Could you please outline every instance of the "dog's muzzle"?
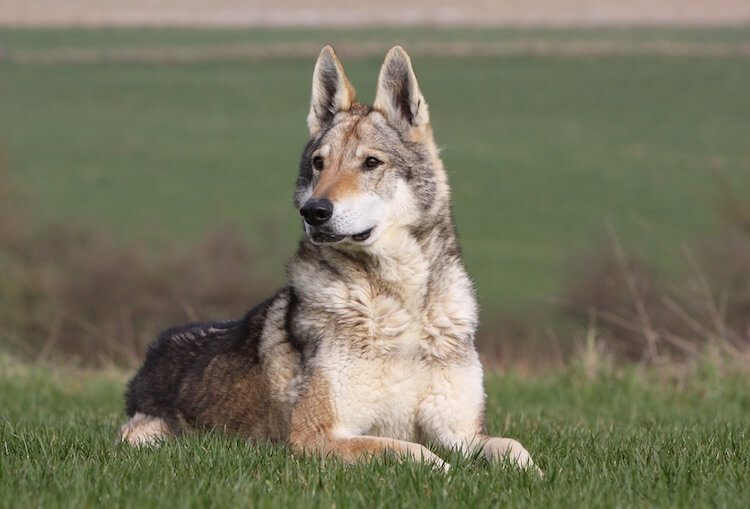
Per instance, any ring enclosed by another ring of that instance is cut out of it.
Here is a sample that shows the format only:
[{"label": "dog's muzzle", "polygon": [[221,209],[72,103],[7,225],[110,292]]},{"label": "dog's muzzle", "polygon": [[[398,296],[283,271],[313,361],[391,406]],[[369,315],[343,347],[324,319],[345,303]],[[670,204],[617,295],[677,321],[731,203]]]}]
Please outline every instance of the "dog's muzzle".
[{"label": "dog's muzzle", "polygon": [[335,243],[340,242],[349,237],[356,242],[364,242],[370,237],[374,227],[358,233],[350,235],[339,234],[331,231],[325,225],[329,221],[333,214],[333,204],[328,198],[311,198],[305,202],[300,209],[300,213],[306,224],[306,230],[314,242],[319,243]]}]

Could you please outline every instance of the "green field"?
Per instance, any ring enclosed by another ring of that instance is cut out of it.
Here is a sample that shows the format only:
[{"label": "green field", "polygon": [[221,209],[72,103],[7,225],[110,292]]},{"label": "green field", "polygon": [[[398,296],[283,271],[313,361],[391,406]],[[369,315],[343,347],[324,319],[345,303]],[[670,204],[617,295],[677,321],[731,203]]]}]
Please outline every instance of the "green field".
[{"label": "green field", "polygon": [[[722,228],[715,174],[728,182],[738,197],[750,190],[750,26],[730,29],[294,30],[0,29],[0,175],[10,181],[9,207],[0,208],[33,229],[56,223],[83,223],[109,232],[123,244],[144,244],[155,253],[174,243],[196,241],[223,224],[237,225],[260,253],[261,272],[279,283],[301,227],[291,199],[298,157],[306,138],[305,121],[313,62],[321,45],[333,41],[362,100],[371,100],[383,48],[398,42],[410,50],[454,188],[454,209],[468,267],[476,279],[486,324],[503,310],[543,310],[570,277],[568,260],[594,249],[611,226],[628,250],[639,251],[667,273],[681,273],[683,245]],[[21,361],[0,352],[0,507],[352,507],[749,507],[750,382],[746,368],[735,372],[715,359],[688,366],[631,367],[616,371],[598,357],[530,378],[507,373],[487,376],[489,432],[519,438],[547,474],[543,478],[447,454],[453,467],[447,476],[413,463],[400,465],[388,458],[350,467],[292,456],[284,446],[254,445],[216,433],[179,439],[156,449],[137,450],[114,443],[123,418],[123,391],[129,372],[101,369],[97,371]],[[57,301],[34,302],[45,290],[10,283],[1,309],[20,319],[40,312],[41,337],[16,339],[13,345],[45,345],[28,356],[58,358],[53,347]],[[63,264],[50,274],[36,274],[33,251],[20,281],[43,286],[61,278],[76,288],[78,263]],[[0,279],[13,272],[12,260],[0,248]],[[9,343],[12,320],[0,323],[0,348]],[[573,338],[561,331],[558,342],[574,352]],[[531,357],[515,370],[542,371]],[[557,322],[537,320],[545,331]],[[541,348],[554,351],[550,338]]]},{"label": "green field", "polygon": [[750,410],[750,386],[746,377],[722,375],[708,365],[689,376],[658,380],[655,373],[632,370],[620,375],[606,374],[587,376],[581,367],[528,380],[510,375],[491,375],[488,380],[488,430],[521,439],[547,474],[544,479],[475,460],[452,459],[452,469],[448,476],[413,463],[400,465],[389,458],[347,468],[329,460],[324,466],[314,459],[293,458],[283,446],[253,445],[217,433],[175,440],[156,450],[115,445],[114,436],[123,419],[122,396],[126,374],[118,372],[82,372],[72,369],[22,366],[5,357],[0,362],[0,507],[333,507],[486,507],[507,506],[542,507],[746,507],[750,504],[747,414]]},{"label": "green field", "polygon": [[[639,251],[666,272],[680,274],[682,245],[721,228],[716,173],[742,197],[750,188],[750,26],[731,29],[296,30],[0,29],[0,173],[8,173],[10,211],[33,229],[56,223],[82,223],[106,230],[125,244],[144,244],[154,253],[177,242],[195,242],[222,224],[238,225],[260,254],[261,271],[279,283],[301,227],[291,199],[298,157],[303,145],[312,67],[319,48],[329,41],[342,50],[344,64],[362,99],[371,100],[383,48],[397,42],[410,50],[454,188],[455,213],[469,271],[476,279],[486,324],[502,309],[536,312],[557,295],[569,274],[567,261],[595,247],[611,226],[628,250]],[[528,378],[512,374],[488,374],[488,431],[520,439],[547,474],[544,478],[447,454],[453,467],[447,476],[415,463],[397,464],[390,457],[354,466],[295,457],[284,446],[254,445],[217,433],[181,438],[156,449],[134,449],[114,443],[123,419],[123,390],[130,372],[28,364],[0,353],[0,507],[353,507],[748,507],[750,470],[750,382],[745,369],[735,373],[716,361],[698,361],[693,367],[625,368],[616,372],[598,358]],[[11,284],[2,310],[60,312],[57,301],[40,304]],[[22,338],[15,343],[50,346],[55,325],[38,338]],[[441,48],[475,50],[484,56],[443,56]],[[0,346],[7,344],[11,325],[0,322]],[[518,369],[541,370],[528,358]],[[37,281],[31,253],[29,284]],[[8,259],[0,251],[0,279]]]},{"label": "green field", "polygon": [[[298,218],[290,203],[297,159],[306,138],[305,126],[311,71],[317,48],[327,41],[346,44],[396,41],[417,46],[431,41],[479,44],[507,41],[691,42],[722,47],[750,39],[749,28],[726,30],[630,30],[368,31],[132,30],[0,30],[0,46],[9,58],[0,61],[0,139],[20,210],[31,213],[38,224],[71,219],[99,224],[127,240],[196,239],[218,224],[239,224],[256,245],[270,247],[266,262],[270,276],[281,282],[284,267],[278,262],[289,255],[299,231]],[[455,190],[455,212],[470,271],[476,278],[484,309],[547,301],[558,291],[568,257],[595,244],[610,223],[632,248],[643,250],[660,265],[674,269],[681,244],[714,228],[716,194],[711,172],[717,170],[743,185],[750,165],[750,60],[745,56],[671,56],[646,54],[542,56],[526,55],[474,57],[415,56],[415,65]],[[279,47],[288,42],[309,43],[309,56],[147,62],[131,56],[122,61],[77,63],[65,60],[66,52],[77,50],[199,48],[252,44]],[[372,98],[380,59],[368,55],[343,61],[363,100]],[[47,55],[54,50],[51,60],[13,60],[13,54]]]}]

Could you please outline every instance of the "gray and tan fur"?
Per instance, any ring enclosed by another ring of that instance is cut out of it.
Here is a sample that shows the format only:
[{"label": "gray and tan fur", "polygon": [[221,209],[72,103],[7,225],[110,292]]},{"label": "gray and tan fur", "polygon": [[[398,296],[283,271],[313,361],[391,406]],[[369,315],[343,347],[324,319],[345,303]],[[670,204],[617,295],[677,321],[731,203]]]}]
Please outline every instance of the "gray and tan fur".
[{"label": "gray and tan fur", "polygon": [[128,386],[126,410],[131,419],[121,429],[122,440],[135,444],[149,443],[190,430],[219,428],[254,439],[287,442],[297,452],[336,456],[350,462],[388,451],[402,457],[448,466],[423,444],[434,443],[468,452],[479,447],[489,460],[508,459],[523,468],[535,467],[528,452],[516,440],[487,436],[483,420],[485,405],[482,368],[473,342],[478,316],[472,283],[462,264],[451,213],[449,185],[430,127],[428,110],[407,54],[398,46],[389,51],[380,72],[374,105],[358,104],[354,90],[332,48],[323,48],[314,70],[311,107],[307,120],[310,137],[301,159],[294,202],[304,218],[305,235],[288,267],[288,286],[237,321],[190,325],[166,331],[151,345],[144,364]]}]

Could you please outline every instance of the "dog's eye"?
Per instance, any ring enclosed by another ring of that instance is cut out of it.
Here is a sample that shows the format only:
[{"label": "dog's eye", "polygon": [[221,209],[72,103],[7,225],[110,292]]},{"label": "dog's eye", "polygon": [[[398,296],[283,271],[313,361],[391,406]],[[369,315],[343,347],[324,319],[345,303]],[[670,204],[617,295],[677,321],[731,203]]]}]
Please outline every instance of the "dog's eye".
[{"label": "dog's eye", "polygon": [[382,161],[374,157],[370,156],[365,159],[364,164],[365,168],[369,169],[373,169],[377,167],[382,164]]},{"label": "dog's eye", "polygon": [[320,156],[314,156],[312,160],[312,165],[314,169],[318,171],[322,171],[324,167],[324,162],[322,157]]}]

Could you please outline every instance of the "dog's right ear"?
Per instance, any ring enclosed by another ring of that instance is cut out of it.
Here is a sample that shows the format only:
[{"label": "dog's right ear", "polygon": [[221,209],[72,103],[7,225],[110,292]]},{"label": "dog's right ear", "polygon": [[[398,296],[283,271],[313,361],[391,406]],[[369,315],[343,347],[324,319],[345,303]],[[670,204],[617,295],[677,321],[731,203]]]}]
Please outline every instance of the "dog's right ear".
[{"label": "dog's right ear", "polygon": [[348,111],[356,100],[356,92],[345,74],[342,66],[331,46],[325,46],[320,53],[314,69],[312,88],[311,105],[307,120],[310,136],[315,136],[339,111]]}]

